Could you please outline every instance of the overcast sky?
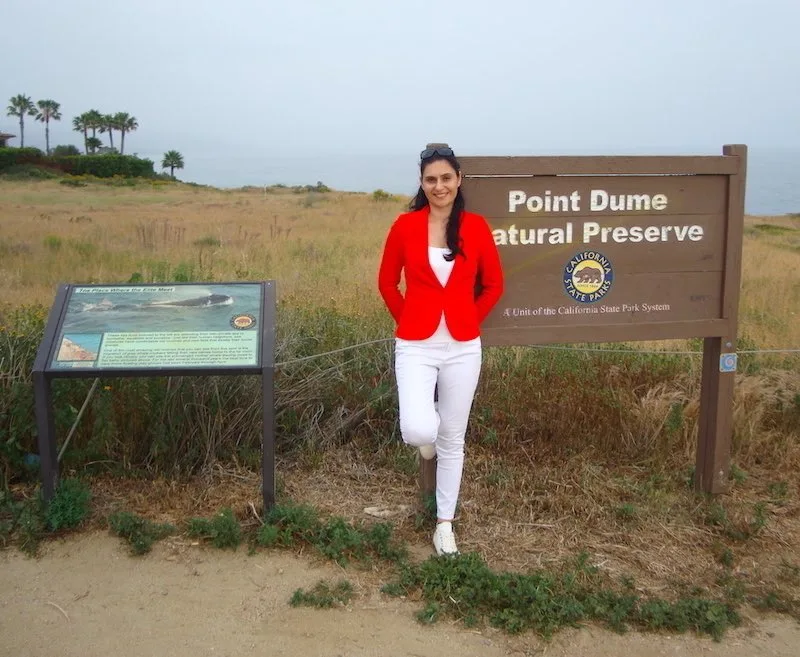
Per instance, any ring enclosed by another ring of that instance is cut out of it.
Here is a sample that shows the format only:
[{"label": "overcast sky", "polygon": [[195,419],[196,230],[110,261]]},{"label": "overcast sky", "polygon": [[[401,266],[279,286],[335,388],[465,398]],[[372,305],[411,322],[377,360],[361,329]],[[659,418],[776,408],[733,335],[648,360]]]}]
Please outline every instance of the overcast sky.
[{"label": "overcast sky", "polygon": [[[800,147],[800,38],[800,0],[436,0],[290,0],[279,3],[263,0],[137,0],[130,2],[79,0],[4,0],[2,12],[0,102],[20,93],[60,101],[64,120],[51,128],[51,144],[82,142],[70,125],[72,117],[93,107],[107,114],[123,110],[137,117],[140,129],[126,138],[126,151],[157,157],[170,148],[181,151],[190,165],[214,157],[243,163],[291,155],[390,154],[414,158],[426,141],[448,141],[464,154],[684,152],[717,153],[724,143],[747,143],[753,148]],[[44,129],[30,119],[26,125],[26,144],[44,147]],[[0,131],[19,133],[14,118],[1,113]]]}]

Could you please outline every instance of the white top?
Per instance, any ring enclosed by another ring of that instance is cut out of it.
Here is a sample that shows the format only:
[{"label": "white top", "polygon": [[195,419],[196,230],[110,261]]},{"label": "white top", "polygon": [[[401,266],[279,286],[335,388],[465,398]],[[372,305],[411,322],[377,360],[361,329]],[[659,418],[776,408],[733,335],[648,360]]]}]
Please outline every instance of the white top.
[{"label": "white top", "polygon": [[[455,263],[454,259],[450,261],[444,259],[444,255],[450,252],[448,247],[434,247],[428,246],[428,252],[430,265],[442,286],[446,285]],[[451,342],[455,340],[450,333],[445,322],[444,313],[442,313],[439,324],[435,332],[423,342]]]},{"label": "white top", "polygon": [[443,287],[447,282],[454,266],[455,260],[447,261],[443,256],[450,252],[448,247],[428,247],[429,259],[430,265]]}]

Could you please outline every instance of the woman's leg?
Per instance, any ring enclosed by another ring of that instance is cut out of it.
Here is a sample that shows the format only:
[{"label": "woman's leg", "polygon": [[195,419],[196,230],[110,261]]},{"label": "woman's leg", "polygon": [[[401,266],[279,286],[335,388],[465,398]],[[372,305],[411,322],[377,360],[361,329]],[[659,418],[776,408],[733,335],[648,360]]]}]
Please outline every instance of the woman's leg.
[{"label": "woman's leg", "polygon": [[418,447],[431,445],[436,441],[439,424],[439,417],[434,406],[434,389],[436,385],[440,348],[430,344],[416,344],[398,340],[395,346],[395,371],[398,393],[400,425],[401,436],[405,443]]},{"label": "woman's leg", "polygon": [[479,379],[482,358],[480,339],[464,343],[456,343],[449,345],[447,353],[441,362],[438,380],[438,410],[440,421],[436,443],[437,459],[437,515],[440,522],[453,520],[460,489],[463,469],[465,436],[475,393]]}]

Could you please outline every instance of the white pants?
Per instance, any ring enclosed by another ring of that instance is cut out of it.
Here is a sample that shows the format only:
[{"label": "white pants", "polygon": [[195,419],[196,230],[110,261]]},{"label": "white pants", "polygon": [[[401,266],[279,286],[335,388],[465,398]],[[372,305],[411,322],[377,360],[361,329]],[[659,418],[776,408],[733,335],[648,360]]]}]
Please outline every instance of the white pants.
[{"label": "white pants", "polygon": [[[465,433],[481,369],[481,340],[477,338],[466,342],[419,342],[395,339],[395,366],[399,403],[400,429],[404,443],[414,446],[435,444],[437,457],[436,496],[438,519],[451,521],[454,517],[463,473]],[[434,405],[434,388],[438,388],[438,410]]]}]

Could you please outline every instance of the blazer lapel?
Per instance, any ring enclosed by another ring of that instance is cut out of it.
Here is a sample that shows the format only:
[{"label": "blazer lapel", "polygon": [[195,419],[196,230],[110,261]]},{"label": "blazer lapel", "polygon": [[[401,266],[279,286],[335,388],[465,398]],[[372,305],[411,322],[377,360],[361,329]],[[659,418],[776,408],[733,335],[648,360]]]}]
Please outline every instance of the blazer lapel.
[{"label": "blazer lapel", "polygon": [[428,234],[429,211],[427,206],[419,211],[419,238],[418,243],[421,246],[423,262],[423,267],[432,284],[437,286],[441,286],[441,284],[432,268],[430,261]]}]

